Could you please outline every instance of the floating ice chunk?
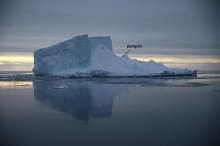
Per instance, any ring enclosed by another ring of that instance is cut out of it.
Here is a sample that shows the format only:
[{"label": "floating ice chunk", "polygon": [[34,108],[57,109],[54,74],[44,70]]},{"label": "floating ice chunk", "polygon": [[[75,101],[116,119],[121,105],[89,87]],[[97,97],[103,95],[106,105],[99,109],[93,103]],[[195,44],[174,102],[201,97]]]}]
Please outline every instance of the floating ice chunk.
[{"label": "floating ice chunk", "polygon": [[30,86],[30,84],[19,84],[17,85],[13,85],[16,86]]},{"label": "floating ice chunk", "polygon": [[63,84],[59,86],[55,86],[52,88],[57,89],[67,89],[69,87],[64,84]]}]

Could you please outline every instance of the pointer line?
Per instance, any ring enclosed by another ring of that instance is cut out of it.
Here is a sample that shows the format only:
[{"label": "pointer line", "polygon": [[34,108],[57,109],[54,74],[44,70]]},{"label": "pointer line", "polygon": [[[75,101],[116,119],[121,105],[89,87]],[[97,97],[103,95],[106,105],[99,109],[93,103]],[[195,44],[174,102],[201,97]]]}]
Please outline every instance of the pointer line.
[{"label": "pointer line", "polygon": [[130,49],[123,55],[121,56],[123,57],[132,49]]}]

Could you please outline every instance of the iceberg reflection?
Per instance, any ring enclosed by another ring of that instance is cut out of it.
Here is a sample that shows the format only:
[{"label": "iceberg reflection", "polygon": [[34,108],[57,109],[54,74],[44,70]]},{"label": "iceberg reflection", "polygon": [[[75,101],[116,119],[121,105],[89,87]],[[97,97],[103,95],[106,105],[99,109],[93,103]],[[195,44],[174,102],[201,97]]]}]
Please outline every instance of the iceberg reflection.
[{"label": "iceberg reflection", "polygon": [[36,101],[42,102],[51,108],[59,111],[67,113],[73,116],[74,118],[88,122],[90,117],[111,117],[112,113],[113,99],[117,94],[118,93],[120,93],[125,90],[123,90],[116,87],[114,88],[108,88],[108,86],[98,85],[80,84],[80,85],[68,83],[66,85],[70,88],[62,90],[58,89],[53,89],[53,86],[61,84],[62,82],[58,80],[56,81],[45,81],[41,80],[43,81],[33,81],[34,89],[34,97]]}]

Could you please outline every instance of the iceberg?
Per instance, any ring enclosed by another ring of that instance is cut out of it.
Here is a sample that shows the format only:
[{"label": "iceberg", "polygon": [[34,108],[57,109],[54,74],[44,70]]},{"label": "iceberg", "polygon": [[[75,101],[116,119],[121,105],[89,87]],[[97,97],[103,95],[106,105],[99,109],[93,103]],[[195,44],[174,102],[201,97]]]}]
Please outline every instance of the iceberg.
[{"label": "iceberg", "polygon": [[189,76],[196,75],[198,71],[194,71],[186,69],[169,68],[160,63],[155,62],[151,60],[147,62],[134,59],[130,59],[127,54],[123,57],[116,56],[113,52],[112,42],[110,37],[88,37],[88,35],[83,35],[81,36],[77,36],[71,39],[49,47],[47,48],[40,49],[34,52],[34,66],[33,71],[35,75],[40,76],[63,77],[126,77],[130,77],[137,76],[135,77],[146,76]]}]

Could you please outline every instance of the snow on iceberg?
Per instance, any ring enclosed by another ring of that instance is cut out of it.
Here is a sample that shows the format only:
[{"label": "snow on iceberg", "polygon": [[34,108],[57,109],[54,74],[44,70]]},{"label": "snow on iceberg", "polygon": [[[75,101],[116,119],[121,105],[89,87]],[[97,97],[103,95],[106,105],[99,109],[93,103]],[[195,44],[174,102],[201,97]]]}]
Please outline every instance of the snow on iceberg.
[{"label": "snow on iceberg", "polygon": [[53,46],[46,48],[40,49],[34,52],[34,65],[33,71],[35,75],[42,76],[48,76],[71,77],[104,77],[137,76],[175,76],[192,75],[196,75],[196,71],[192,71],[187,69],[183,69],[169,68],[160,63],[157,63],[152,60],[147,62],[131,59],[127,55],[123,57],[116,56],[113,52],[111,38],[109,37],[93,37],[89,38],[87,34],[82,36],[78,36],[66,41]]}]

